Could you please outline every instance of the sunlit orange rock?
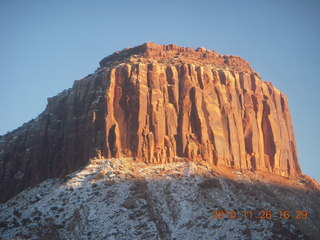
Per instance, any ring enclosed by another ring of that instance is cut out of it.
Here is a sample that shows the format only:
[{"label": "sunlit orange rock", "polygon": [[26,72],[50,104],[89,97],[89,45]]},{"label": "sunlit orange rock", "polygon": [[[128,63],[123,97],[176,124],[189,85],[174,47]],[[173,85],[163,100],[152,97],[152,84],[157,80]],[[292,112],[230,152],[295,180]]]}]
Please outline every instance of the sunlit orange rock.
[{"label": "sunlit orange rock", "polygon": [[222,56],[215,52],[201,48],[197,50],[170,45],[160,45],[148,43],[115,53],[100,62],[100,66],[95,73],[75,82],[73,87],[49,99],[45,111],[35,119],[0,138],[0,188],[1,202],[22,190],[47,178],[63,176],[80,168],[92,157],[135,157],[137,161],[143,161],[149,163],[167,163],[175,161],[177,157],[192,161],[205,161],[213,165],[227,166],[231,168],[275,173],[287,177],[295,177],[302,174],[298,163],[295,139],[286,96],[268,82],[262,81],[259,75],[253,71],[248,62],[236,56]]}]

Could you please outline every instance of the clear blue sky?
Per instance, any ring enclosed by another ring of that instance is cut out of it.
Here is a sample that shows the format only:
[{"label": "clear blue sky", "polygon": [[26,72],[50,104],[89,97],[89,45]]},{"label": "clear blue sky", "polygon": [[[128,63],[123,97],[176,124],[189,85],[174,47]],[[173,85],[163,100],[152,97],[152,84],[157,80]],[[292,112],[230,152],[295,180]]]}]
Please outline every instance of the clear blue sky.
[{"label": "clear blue sky", "polygon": [[320,1],[304,0],[268,0],[182,1],[138,1],[71,1],[32,0],[28,1],[0,0],[0,134],[3,134],[34,118],[44,110],[48,97],[54,96],[61,91],[72,86],[74,80],[80,79],[97,69],[99,60],[115,51],[149,41],[161,44],[174,44],[196,48],[200,46],[225,54],[238,55],[249,61],[253,67],[264,79],[269,81],[288,96],[297,142],[300,163],[304,172],[320,181],[320,106]]}]

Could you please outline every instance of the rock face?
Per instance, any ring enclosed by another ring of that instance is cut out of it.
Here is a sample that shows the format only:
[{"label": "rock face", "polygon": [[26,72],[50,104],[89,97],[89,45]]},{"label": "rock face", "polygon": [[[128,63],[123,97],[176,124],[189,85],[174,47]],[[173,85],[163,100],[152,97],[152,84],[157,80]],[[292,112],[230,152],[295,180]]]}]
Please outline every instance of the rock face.
[{"label": "rock face", "polygon": [[44,112],[35,119],[0,138],[0,200],[4,201],[26,188],[48,178],[61,177],[84,166],[89,158],[103,156],[107,158],[116,157],[132,157],[148,163],[169,163],[181,158],[191,161],[205,161],[215,165],[222,165],[232,168],[275,173],[287,177],[295,177],[301,174],[297,158],[296,144],[286,96],[268,82],[263,82],[246,61],[236,56],[224,56],[203,48],[193,49],[180,47],[173,45],[161,45],[148,43],[118,52],[100,61],[100,66],[95,73],[75,82],[72,88],[48,99],[48,104]]}]

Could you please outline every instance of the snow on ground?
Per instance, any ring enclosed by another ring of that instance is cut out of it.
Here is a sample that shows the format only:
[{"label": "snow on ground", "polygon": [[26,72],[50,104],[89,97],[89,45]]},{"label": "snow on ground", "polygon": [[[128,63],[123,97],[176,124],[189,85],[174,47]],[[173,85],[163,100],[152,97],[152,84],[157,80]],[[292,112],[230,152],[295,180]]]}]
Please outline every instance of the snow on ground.
[{"label": "snow on ground", "polygon": [[[61,179],[49,179],[31,189],[27,189],[5,203],[0,205],[0,239],[152,239],[306,239],[315,236],[319,231],[319,218],[296,221],[292,219],[281,219],[274,214],[272,219],[249,218],[243,219],[242,211],[252,211],[257,214],[261,211],[270,211],[274,213],[287,207],[291,209],[305,208],[315,217],[319,210],[314,207],[319,203],[318,199],[308,198],[306,194],[265,184],[258,184],[240,172],[235,172],[235,179],[228,179],[200,164],[196,163],[180,162],[167,164],[151,165],[136,162],[131,159],[94,159],[86,167]],[[234,219],[213,219],[214,211],[236,211],[240,214]]]}]

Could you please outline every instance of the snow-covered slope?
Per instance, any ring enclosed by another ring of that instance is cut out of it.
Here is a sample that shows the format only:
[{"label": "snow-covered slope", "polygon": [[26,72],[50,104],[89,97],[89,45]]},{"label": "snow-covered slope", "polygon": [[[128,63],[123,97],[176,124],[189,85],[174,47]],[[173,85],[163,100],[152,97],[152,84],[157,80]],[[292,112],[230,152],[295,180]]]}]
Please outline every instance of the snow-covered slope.
[{"label": "snow-covered slope", "polygon": [[[1,239],[158,239],[318,239],[320,235],[319,202],[319,192],[311,189],[300,181],[281,179],[277,182],[254,173],[220,169],[212,169],[204,164],[179,161],[175,163],[156,165],[137,163],[132,159],[94,159],[85,168],[62,179],[51,179],[44,182],[31,189],[27,189],[5,203],[0,205],[0,233]],[[279,217],[279,211],[290,211],[291,218],[287,219]],[[217,215],[212,211],[229,211],[228,218]],[[271,211],[272,219],[263,219],[262,214],[267,211]],[[295,211],[308,211],[307,219],[302,219],[303,215]],[[229,213],[234,210],[237,214],[234,219]]]}]

